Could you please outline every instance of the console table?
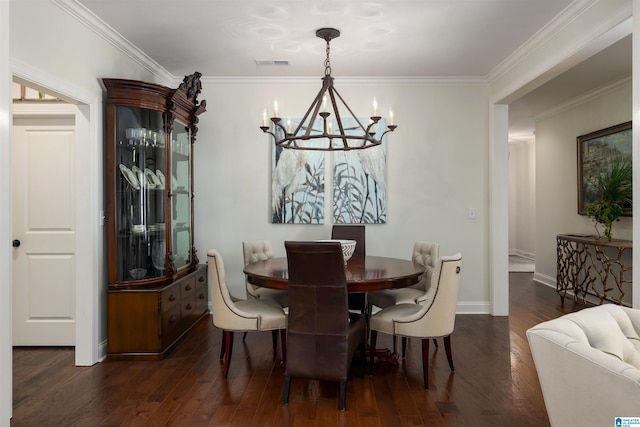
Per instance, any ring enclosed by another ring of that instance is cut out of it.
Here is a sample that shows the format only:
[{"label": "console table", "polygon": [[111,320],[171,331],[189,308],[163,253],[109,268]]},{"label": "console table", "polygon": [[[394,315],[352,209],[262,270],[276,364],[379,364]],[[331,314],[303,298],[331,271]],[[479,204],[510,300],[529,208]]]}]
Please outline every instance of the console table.
[{"label": "console table", "polygon": [[626,290],[630,290],[632,281],[632,264],[631,259],[632,241],[622,240],[613,240],[609,241],[604,238],[598,239],[594,236],[565,234],[557,236],[557,291],[563,304],[567,292],[572,291],[574,295],[574,300],[586,303],[587,293],[599,299],[600,305],[606,300],[622,305]]}]

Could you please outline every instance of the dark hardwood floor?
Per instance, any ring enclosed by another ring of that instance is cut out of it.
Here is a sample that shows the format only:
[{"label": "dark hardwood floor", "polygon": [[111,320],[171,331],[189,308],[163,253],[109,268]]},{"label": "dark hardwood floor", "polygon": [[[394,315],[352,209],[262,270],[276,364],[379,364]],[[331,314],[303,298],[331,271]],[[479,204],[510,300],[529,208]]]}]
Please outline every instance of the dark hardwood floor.
[{"label": "dark hardwood floor", "polygon": [[[241,334],[236,334],[233,356],[228,379],[222,378],[219,356],[221,332],[209,322],[201,322],[166,360],[158,362],[104,362],[91,367],[74,367],[73,348],[14,348],[14,407],[11,426],[323,426],[548,426],[549,422],[525,333],[528,328],[538,323],[585,307],[567,300],[563,308],[555,290],[532,281],[531,273],[510,273],[510,318],[486,315],[458,315],[451,341],[456,372],[450,372],[442,343],[436,349],[431,344],[430,367],[430,390],[423,390],[419,341],[409,341],[407,359],[397,364],[385,361],[376,362],[375,376],[359,377],[355,368],[347,385],[347,411],[337,410],[337,386],[332,383],[293,379],[289,406],[282,406],[283,374],[279,354],[274,361],[271,349],[271,333],[251,333],[243,343]],[[391,338],[380,333],[379,345],[391,346]]]}]

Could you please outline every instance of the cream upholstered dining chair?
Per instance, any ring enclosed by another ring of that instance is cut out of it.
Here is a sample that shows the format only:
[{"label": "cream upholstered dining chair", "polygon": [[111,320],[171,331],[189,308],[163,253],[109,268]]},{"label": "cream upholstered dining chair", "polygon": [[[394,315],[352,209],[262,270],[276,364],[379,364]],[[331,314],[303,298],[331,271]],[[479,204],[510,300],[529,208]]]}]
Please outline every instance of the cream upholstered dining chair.
[{"label": "cream upholstered dining chair", "polygon": [[282,307],[272,300],[233,300],[226,284],[224,263],[222,257],[216,249],[208,250],[208,274],[210,291],[213,303],[213,324],[224,332],[221,347],[220,359],[224,358],[223,376],[226,378],[228,374],[233,344],[233,333],[237,331],[245,332],[256,331],[273,331],[274,354],[276,350],[277,334],[280,331],[283,362],[286,361],[286,325],[287,319]]},{"label": "cream upholstered dining chair", "polygon": [[[253,241],[242,241],[243,248],[244,266],[257,261],[261,261],[273,258],[273,252],[270,240],[257,240]],[[246,283],[247,299],[261,299],[274,300],[282,307],[286,307],[289,305],[288,300],[288,292],[283,290],[271,289],[252,285],[246,278]]]},{"label": "cream upholstered dining chair", "polygon": [[418,299],[422,297],[428,289],[435,265],[439,258],[439,244],[425,241],[416,241],[414,245],[411,258],[413,261],[423,265],[426,269],[419,283],[406,288],[396,289],[387,289],[368,293],[368,301],[369,305],[374,305],[380,308],[385,308],[393,305],[405,303],[416,303]]},{"label": "cream upholstered dining chair", "polygon": [[[433,272],[429,289],[416,303],[404,303],[388,307],[371,316],[370,320],[371,338],[371,348],[375,348],[378,331],[388,334],[411,338],[422,338],[422,352],[424,388],[428,388],[428,363],[429,339],[444,337],[445,349],[450,369],[454,372],[454,366],[452,357],[450,336],[454,329],[457,299],[459,289],[462,254],[457,254],[440,258]],[[371,352],[370,361],[370,374],[373,375],[373,364],[374,352]]]},{"label": "cream upholstered dining chair", "polygon": [[[433,272],[435,265],[439,258],[439,243],[424,241],[417,241],[414,243],[411,260],[424,266],[426,270],[421,279],[417,284],[409,287],[397,289],[387,289],[368,293],[367,300],[369,305],[368,312],[372,314],[372,307],[386,308],[397,304],[410,303],[416,303],[427,291],[430,285]],[[406,352],[406,338],[402,339],[402,356],[404,359]],[[396,336],[393,337],[393,352],[396,353]],[[434,341],[437,348],[437,341]]]}]

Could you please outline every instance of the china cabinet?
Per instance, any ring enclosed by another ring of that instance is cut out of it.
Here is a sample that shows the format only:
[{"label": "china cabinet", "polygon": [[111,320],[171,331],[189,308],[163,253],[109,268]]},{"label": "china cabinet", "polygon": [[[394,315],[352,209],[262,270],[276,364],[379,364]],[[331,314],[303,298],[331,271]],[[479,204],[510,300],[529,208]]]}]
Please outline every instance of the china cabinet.
[{"label": "china cabinet", "polygon": [[106,110],[106,165],[108,273],[107,308],[107,350],[110,358],[162,358],[195,323],[207,313],[208,291],[206,284],[206,266],[199,266],[193,239],[193,144],[197,131],[198,115],[205,111],[206,102],[196,100],[201,90],[200,72],[185,77],[177,89],[138,81],[118,79],[102,79],[107,91]]}]

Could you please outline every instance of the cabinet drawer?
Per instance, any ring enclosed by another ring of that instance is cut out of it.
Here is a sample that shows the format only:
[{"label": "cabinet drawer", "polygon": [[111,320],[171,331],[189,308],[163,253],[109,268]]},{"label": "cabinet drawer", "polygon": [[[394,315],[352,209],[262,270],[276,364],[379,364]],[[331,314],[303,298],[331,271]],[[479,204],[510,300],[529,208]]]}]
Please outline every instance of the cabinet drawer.
[{"label": "cabinet drawer", "polygon": [[207,268],[202,268],[197,271],[195,277],[196,285],[196,289],[207,288]]},{"label": "cabinet drawer", "polygon": [[196,281],[194,276],[190,278],[186,279],[180,283],[180,294],[182,299],[188,298],[193,295],[195,294],[196,284],[195,286]]},{"label": "cabinet drawer", "polygon": [[196,309],[196,296],[194,291],[189,296],[181,300],[181,317],[185,324],[186,325],[190,325],[194,321],[197,316]]},{"label": "cabinet drawer", "polygon": [[161,299],[161,310],[163,313],[166,312],[179,304],[180,300],[180,289],[176,286],[172,286],[162,292]]},{"label": "cabinet drawer", "polygon": [[182,330],[181,319],[181,307],[176,305],[162,315],[162,335],[163,347],[165,347],[169,344],[173,342],[180,334]]},{"label": "cabinet drawer", "polygon": [[208,309],[209,292],[207,278],[207,269],[203,268],[197,272],[195,280],[196,280],[196,312],[199,314],[206,312]]},{"label": "cabinet drawer", "polygon": [[208,310],[208,289],[206,286],[203,288],[198,288],[196,294],[196,312],[199,314],[203,313]]}]

